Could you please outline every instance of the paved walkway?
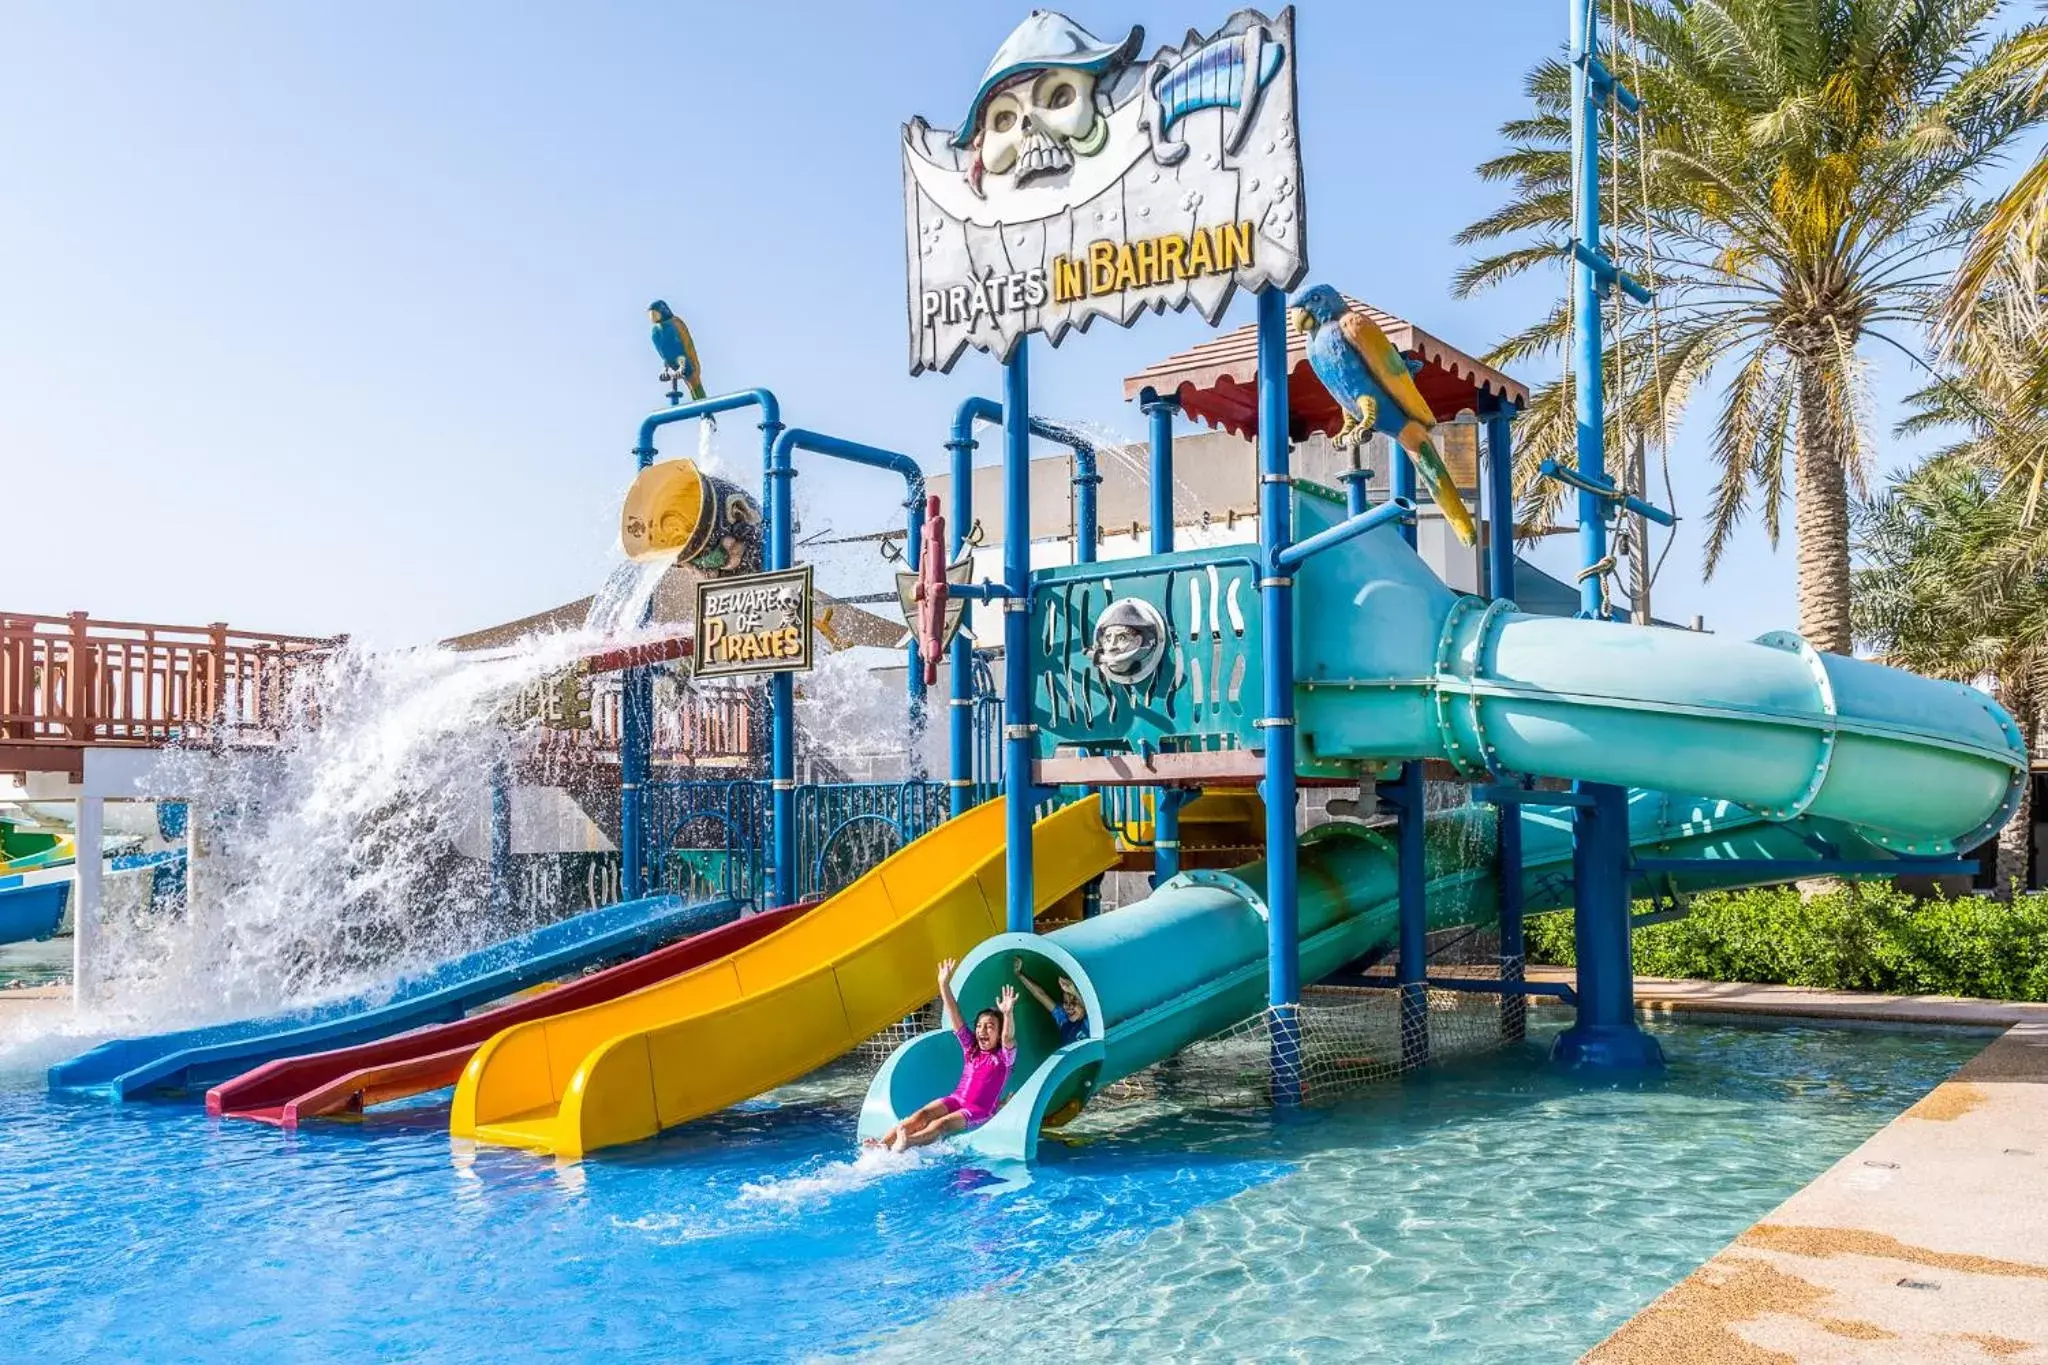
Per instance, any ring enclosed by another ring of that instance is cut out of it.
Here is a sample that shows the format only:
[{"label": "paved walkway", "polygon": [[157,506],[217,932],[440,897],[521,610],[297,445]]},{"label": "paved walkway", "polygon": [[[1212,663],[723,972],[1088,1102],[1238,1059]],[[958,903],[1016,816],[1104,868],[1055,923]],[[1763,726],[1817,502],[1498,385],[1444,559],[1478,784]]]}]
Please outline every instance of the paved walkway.
[{"label": "paved walkway", "polygon": [[1747,1365],[1766,1362],[1866,1362],[2048,1364],[2048,1006],[1927,997],[1889,997],[1791,988],[1641,979],[1637,997],[1650,1010],[2005,1027],[2006,1031],[1944,1083],[1662,1296],[1584,1358],[1596,1365]]}]

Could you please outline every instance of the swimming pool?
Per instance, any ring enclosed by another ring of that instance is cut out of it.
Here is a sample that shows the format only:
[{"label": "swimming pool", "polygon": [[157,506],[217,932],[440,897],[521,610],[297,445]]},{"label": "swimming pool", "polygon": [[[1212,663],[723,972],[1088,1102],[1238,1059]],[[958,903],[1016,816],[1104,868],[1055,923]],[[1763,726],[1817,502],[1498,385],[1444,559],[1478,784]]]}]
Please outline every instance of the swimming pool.
[{"label": "swimming pool", "polygon": [[1290,1118],[1153,1104],[1106,1116],[1087,1145],[1051,1149],[1025,1185],[1006,1185],[947,1152],[855,1158],[848,1146],[865,1074],[849,1067],[633,1148],[564,1168],[498,1149],[454,1150],[445,1132],[445,1100],[298,1134],[206,1119],[192,1104],[53,1102],[35,1073],[0,1059],[0,1354],[40,1360],[199,1360],[260,1351],[272,1359],[795,1359],[867,1352],[887,1361],[934,1353],[1014,1360],[1253,1359],[1569,1361],[1981,1048],[1981,1036],[1658,1024],[1673,1067],[1653,1084],[1614,1086],[1576,1081],[1539,1063],[1551,1024],[1522,1049],[1450,1065]]}]

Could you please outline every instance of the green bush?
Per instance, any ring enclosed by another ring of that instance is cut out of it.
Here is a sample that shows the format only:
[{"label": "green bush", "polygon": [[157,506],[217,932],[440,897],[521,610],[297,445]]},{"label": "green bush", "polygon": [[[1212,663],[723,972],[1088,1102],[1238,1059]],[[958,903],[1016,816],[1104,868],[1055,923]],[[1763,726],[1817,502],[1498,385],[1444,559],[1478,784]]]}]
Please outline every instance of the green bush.
[{"label": "green bush", "polygon": [[[1920,900],[1880,884],[1847,884],[1804,900],[1790,887],[1704,893],[1693,899],[1688,917],[1639,930],[1633,935],[1634,969],[1642,975],[1919,994],[1944,994],[2048,1002],[2048,893],[2029,894],[2006,904],[1977,898]],[[1533,917],[1527,926],[1529,960],[1565,966],[1575,962],[1570,912]]]}]

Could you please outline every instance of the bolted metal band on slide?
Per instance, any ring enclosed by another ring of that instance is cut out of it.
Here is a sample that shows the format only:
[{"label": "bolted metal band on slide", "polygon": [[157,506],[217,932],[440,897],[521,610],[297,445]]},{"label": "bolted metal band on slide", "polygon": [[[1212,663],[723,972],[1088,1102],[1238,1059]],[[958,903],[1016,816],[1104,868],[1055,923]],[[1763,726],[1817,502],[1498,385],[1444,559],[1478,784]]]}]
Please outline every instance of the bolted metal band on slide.
[{"label": "bolted metal band on slide", "polygon": [[1788,803],[1774,807],[1756,807],[1757,813],[1771,820],[1788,821],[1803,815],[1818,797],[1825,785],[1837,743],[1839,711],[1832,681],[1820,652],[1795,632],[1777,631],[1758,637],[1756,644],[1799,655],[1814,683],[1815,691],[1815,711],[1826,720],[1825,728],[1817,731],[1820,752],[1807,783]]},{"label": "bolted metal band on slide", "polygon": [[[1462,596],[1453,603],[1438,638],[1432,663],[1437,680],[1453,679],[1468,684],[1483,681],[1491,639],[1503,621],[1516,611],[1512,601]],[[1499,776],[1497,748],[1486,736],[1482,700],[1476,687],[1449,688],[1431,687],[1432,714],[1443,755],[1463,777]]]}]

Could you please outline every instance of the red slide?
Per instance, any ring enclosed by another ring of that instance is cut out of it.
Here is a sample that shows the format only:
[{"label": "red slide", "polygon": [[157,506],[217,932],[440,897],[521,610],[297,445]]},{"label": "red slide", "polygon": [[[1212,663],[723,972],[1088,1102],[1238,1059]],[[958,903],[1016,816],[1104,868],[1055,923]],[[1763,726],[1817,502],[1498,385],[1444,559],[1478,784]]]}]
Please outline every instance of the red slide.
[{"label": "red slide", "polygon": [[812,902],[740,919],[563,985],[452,1022],[356,1046],[268,1062],[207,1091],[207,1113],[295,1128],[301,1119],[342,1112],[360,1112],[364,1107],[454,1085],[475,1049],[507,1027],[610,1000],[715,961],[770,934],[811,908]]}]

